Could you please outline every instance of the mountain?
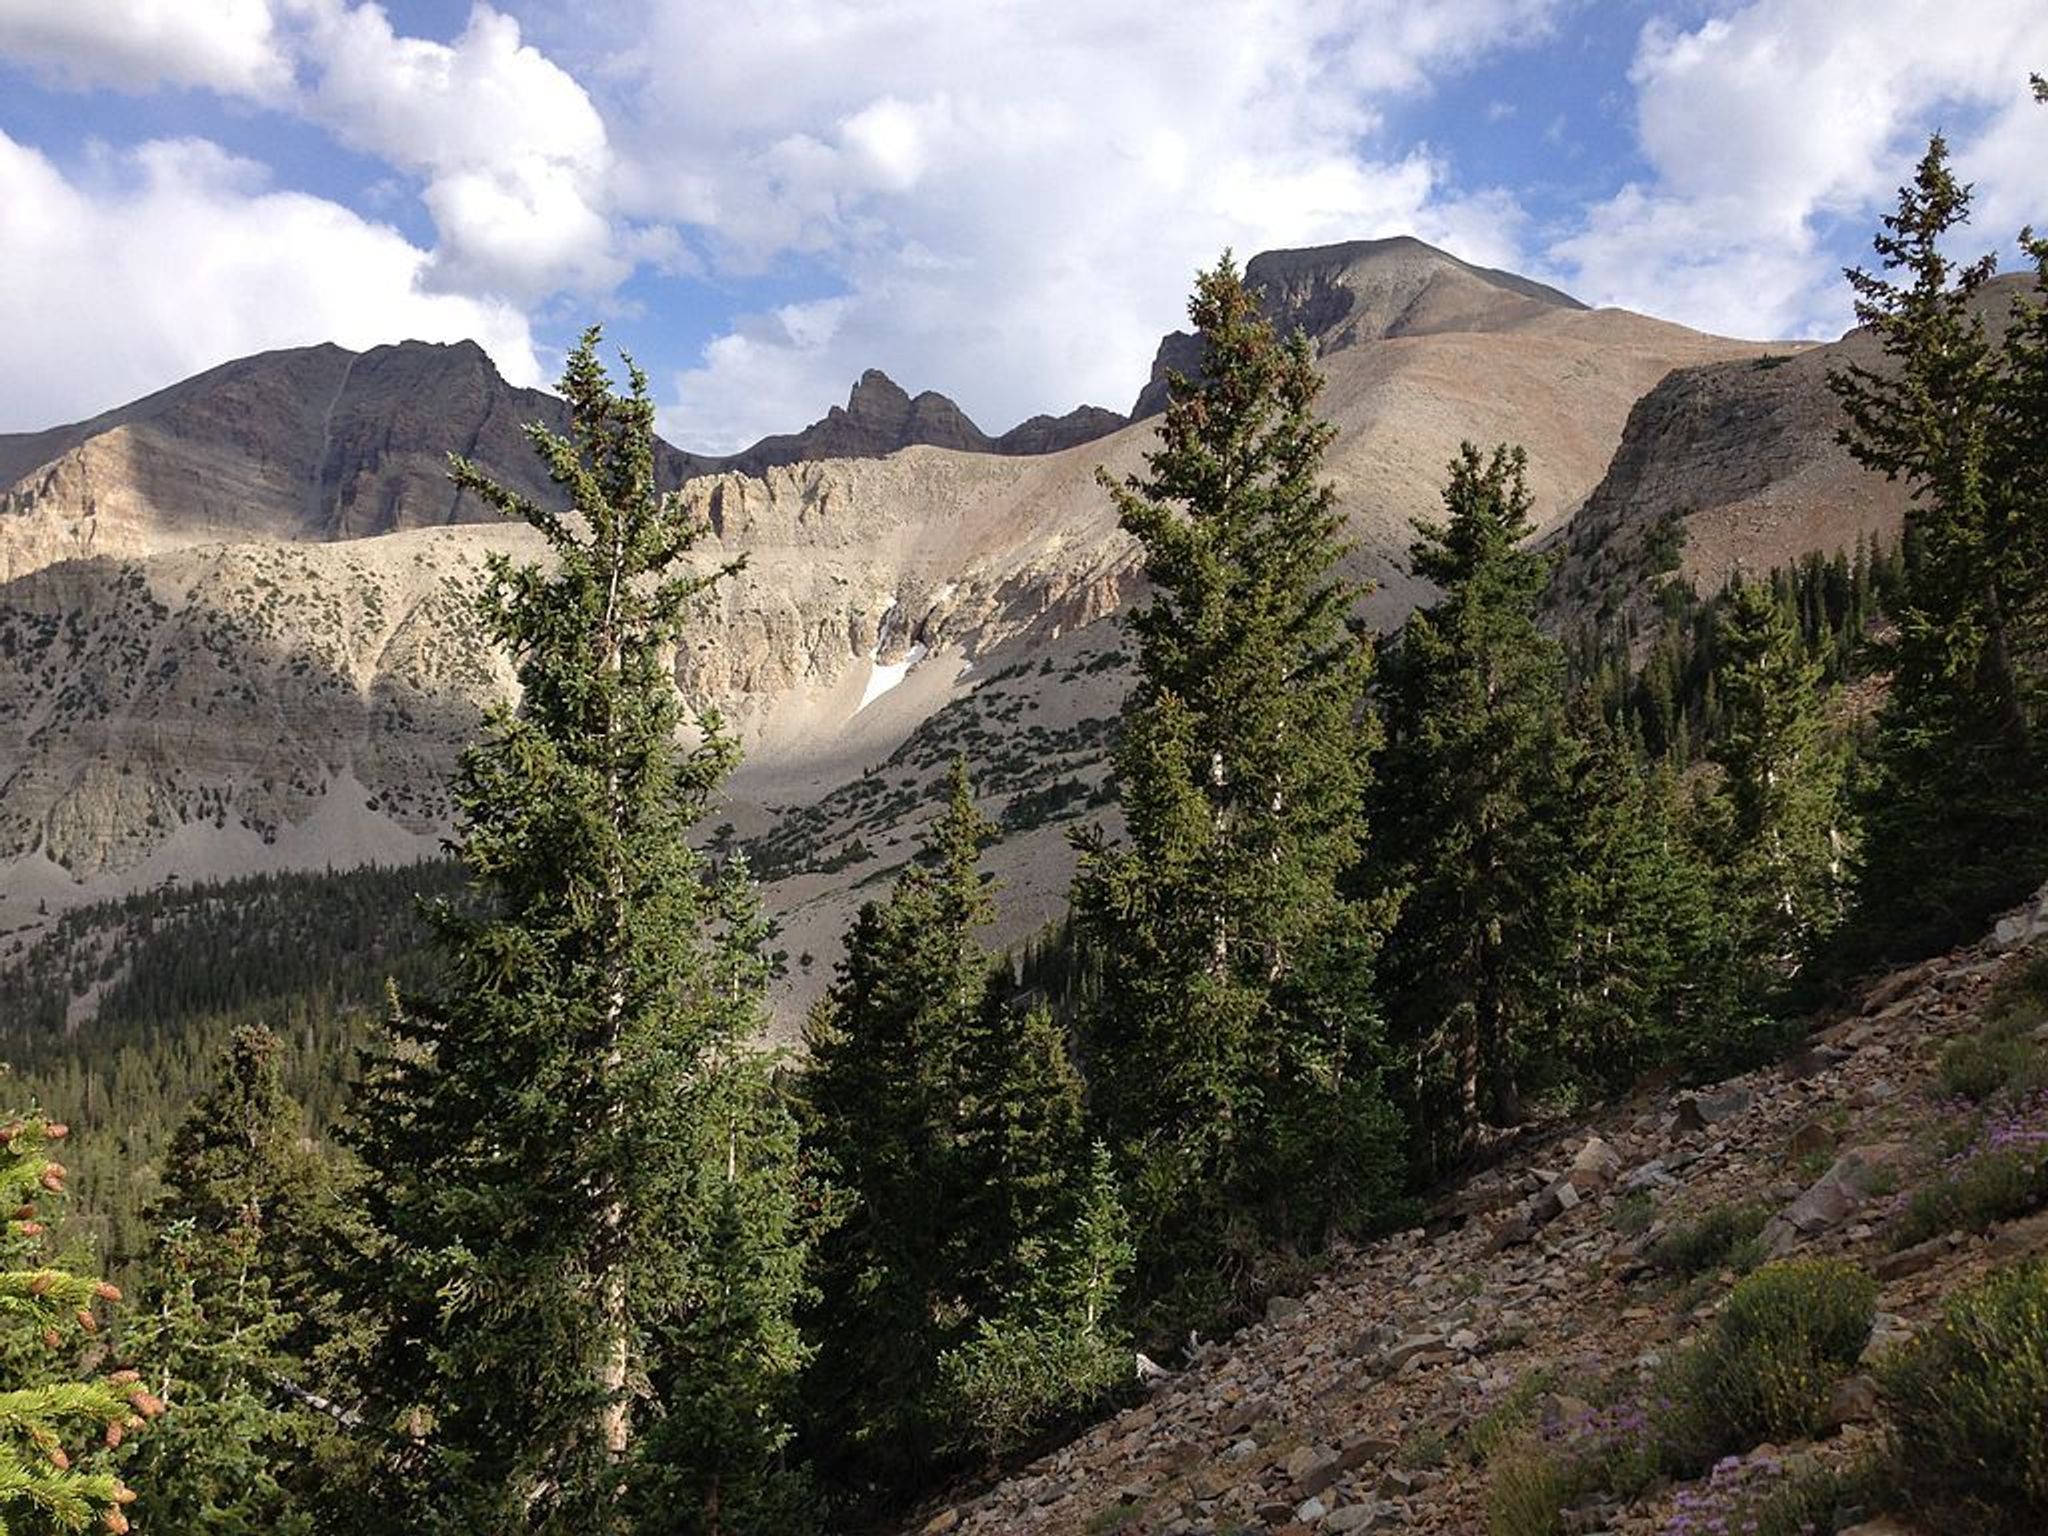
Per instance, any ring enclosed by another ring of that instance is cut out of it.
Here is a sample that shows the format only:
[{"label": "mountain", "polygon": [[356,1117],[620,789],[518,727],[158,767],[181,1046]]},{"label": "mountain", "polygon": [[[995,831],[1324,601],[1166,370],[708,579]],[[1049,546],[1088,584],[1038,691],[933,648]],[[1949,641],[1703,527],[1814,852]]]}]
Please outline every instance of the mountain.
[{"label": "mountain", "polygon": [[845,408],[833,407],[825,417],[798,432],[767,437],[744,451],[716,463],[716,467],[757,475],[768,468],[829,459],[883,457],[902,448],[923,445],[977,453],[1034,454],[1058,451],[1104,436],[1125,424],[1125,417],[1099,407],[1083,406],[1061,417],[1035,416],[998,438],[987,436],[950,398],[930,390],[911,396],[880,370],[869,369],[854,384]]},{"label": "mountain", "polygon": [[[1554,587],[1556,609],[1578,613],[1646,612],[1655,580],[1672,569],[1707,591],[1740,571],[1758,575],[1811,551],[1852,550],[1860,537],[1896,538],[1910,497],[1904,486],[1862,469],[1837,439],[1848,422],[1826,381],[1830,372],[1851,366],[1876,366],[1882,357],[1876,339],[1860,327],[1829,345],[1774,348],[1759,356],[1676,369],[1634,405],[1609,470],[1571,519],[1549,541],[1560,557]],[[2030,290],[2023,274],[1988,282],[1977,301],[1993,336],[2001,334],[2011,306]]]},{"label": "mountain", "polygon": [[[564,426],[561,403],[549,394],[509,385],[476,343],[435,344],[410,341],[354,353],[330,344],[271,352],[232,362],[85,422],[29,434],[0,434],[0,581],[57,561],[92,556],[128,557],[201,543],[252,539],[294,542],[357,539],[414,528],[496,520],[495,513],[447,484],[446,456],[457,452],[489,465],[512,488],[547,503],[558,497],[520,431],[529,421]],[[989,438],[947,397],[930,391],[911,397],[880,371],[870,370],[854,385],[848,404],[797,433],[771,436],[730,457],[710,457],[660,444],[656,474],[666,486],[720,471],[759,475],[772,467],[832,459],[875,458],[918,444],[991,454],[1044,453],[1094,439],[1125,424],[1116,413],[1085,406],[1061,418],[1035,417],[1000,438]]]},{"label": "mountain", "polygon": [[[1320,357],[1372,341],[1455,332],[1504,332],[1559,311],[1584,311],[1587,306],[1563,292],[1507,272],[1475,266],[1408,236],[1314,248],[1281,250],[1256,255],[1246,266],[1243,278],[1281,332],[1303,331]],[[1133,407],[1132,419],[1143,419],[1165,409],[1169,372],[1199,373],[1199,343],[1191,333],[1177,330],[1163,339],[1147,384]]]},{"label": "mountain", "polygon": [[[553,398],[507,386],[476,347],[405,343],[360,354],[324,346],[243,359],[81,425],[0,441],[0,933],[79,900],[178,878],[432,853],[446,823],[445,772],[510,672],[478,643],[459,595],[491,551],[529,552],[534,541],[454,496],[440,476],[445,452],[463,451],[527,494],[546,495],[519,423],[560,420]],[[1140,472],[1155,426],[1091,407],[990,439],[941,395],[911,395],[872,372],[822,422],[719,461],[664,448],[659,469],[711,531],[699,553],[708,564],[745,554],[746,570],[709,600],[677,667],[687,697],[734,720],[749,750],[717,835],[750,844],[791,955],[790,1010],[824,979],[849,912],[905,859],[948,759],[967,749],[1008,835],[991,860],[1004,889],[996,940],[1011,942],[1063,910],[1072,821],[1096,815],[1129,661],[1114,617],[1142,588],[1134,554],[1094,476]],[[1406,570],[1411,518],[1435,513],[1446,465],[1462,439],[1524,443],[1540,529],[1563,527],[1609,474],[1634,411],[1676,370],[1746,370],[1766,350],[1619,310],[1590,310],[1554,290],[1400,239],[1256,256],[1247,268],[1271,314],[1311,332],[1327,384],[1319,406],[1337,430],[1326,465],[1352,525],[1355,574],[1376,583],[1368,615],[1391,624],[1429,590]],[[1784,486],[1826,522],[1820,487],[1794,476]],[[1646,465],[1676,447],[1645,436]]]}]

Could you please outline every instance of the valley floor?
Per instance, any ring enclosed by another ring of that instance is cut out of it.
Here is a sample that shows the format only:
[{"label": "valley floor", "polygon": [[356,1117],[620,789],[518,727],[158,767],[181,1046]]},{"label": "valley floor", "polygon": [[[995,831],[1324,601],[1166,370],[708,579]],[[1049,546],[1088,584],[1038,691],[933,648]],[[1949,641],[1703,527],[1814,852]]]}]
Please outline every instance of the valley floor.
[{"label": "valley floor", "polygon": [[[1648,1256],[1661,1236],[1716,1209],[1757,1205],[1775,1213],[1760,1240],[1772,1256],[1836,1255],[1871,1271],[1882,1285],[1868,1361],[1936,1316],[1944,1297],[1994,1264],[2048,1249],[2048,1214],[1895,1252],[1889,1228],[1912,1189],[1942,1162],[1941,1132],[1956,1121],[1934,1067],[1943,1045],[1975,1028],[1998,981],[2042,954],[2041,912],[2001,930],[2008,944],[1967,947],[1886,978],[1789,1061],[1699,1090],[1642,1096],[1587,1123],[1534,1140],[1439,1206],[1430,1224],[1341,1256],[1308,1295],[1274,1300],[1265,1321],[1213,1345],[1138,1404],[987,1490],[910,1525],[925,1532],[1181,1536],[1250,1531],[1471,1533],[1486,1530],[1484,1450],[1517,1418],[1532,1430],[1586,1415],[1595,1384],[1644,1376],[1714,1314],[1734,1275],[1721,1270],[1689,1285],[1658,1275]],[[1779,1448],[1788,1460],[1843,1465],[1878,1436],[1874,1387],[1857,1375],[1836,1396],[1842,1425],[1812,1445]],[[1582,1511],[1568,1528],[1638,1536],[1670,1530],[1683,1488],[1663,1487],[1636,1501]]]}]

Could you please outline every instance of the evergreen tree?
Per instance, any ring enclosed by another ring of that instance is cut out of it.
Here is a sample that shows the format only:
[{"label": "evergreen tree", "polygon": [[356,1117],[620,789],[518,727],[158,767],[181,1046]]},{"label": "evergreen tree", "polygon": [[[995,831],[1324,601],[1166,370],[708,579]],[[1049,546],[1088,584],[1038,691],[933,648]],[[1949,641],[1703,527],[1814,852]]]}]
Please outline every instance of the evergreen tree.
[{"label": "evergreen tree", "polygon": [[[571,354],[563,379],[570,433],[527,428],[571,511],[527,501],[457,460],[455,483],[539,531],[553,556],[548,568],[493,557],[480,610],[490,635],[515,657],[522,701],[496,711],[457,771],[454,845],[478,898],[472,911],[444,903],[433,914],[448,974],[443,990],[393,1007],[390,1049],[366,1082],[355,1123],[374,1231],[361,1274],[381,1331],[361,1381],[367,1422],[394,1442],[370,1497],[384,1522],[417,1532],[786,1531],[796,1520],[781,1467],[788,1388],[801,1359],[788,1319],[801,1280],[802,1193],[785,1112],[751,1039],[759,1027],[766,963],[743,867],[715,868],[685,841],[737,754],[714,716],[697,721],[696,745],[681,749],[673,662],[695,599],[733,567],[705,575],[682,564],[699,531],[653,482],[653,405],[638,369],[622,397],[599,364],[594,328]],[[650,1489],[690,1491],[648,1514]]]},{"label": "evergreen tree", "polygon": [[[1127,839],[1118,845],[1084,834],[1074,902],[1081,939],[1108,959],[1083,1024],[1093,1109],[1123,1174],[1138,1237],[1137,1299],[1159,1324],[1227,1306],[1260,1283],[1269,1252],[1318,1245],[1331,1227],[1370,1221],[1387,1194],[1392,1121],[1381,1094],[1381,1027],[1367,995],[1376,934],[1368,913],[1339,893],[1338,880],[1364,853],[1362,799],[1373,738],[1361,706],[1373,659],[1350,614],[1359,590],[1338,574],[1342,523],[1319,467],[1332,430],[1313,415],[1320,382],[1303,337],[1277,340],[1228,257],[1199,277],[1189,312],[1205,348],[1200,381],[1175,377],[1146,477],[1103,482],[1142,549],[1153,600],[1131,616],[1139,673],[1116,762]],[[1338,1144],[1314,1134],[1335,1124],[1353,1132]]]},{"label": "evergreen tree", "polygon": [[1645,767],[1639,747],[1590,707],[1573,720],[1572,778],[1565,791],[1563,893],[1566,900],[1568,942],[1562,957],[1560,1050],[1548,1070],[1599,1091],[1624,1090],[1639,1072],[1689,1050],[1717,1021],[1719,993],[1712,983],[1721,939],[1709,870],[1684,832],[1676,776],[1668,766]]},{"label": "evergreen tree", "polygon": [[969,1304],[962,1292],[963,1257],[973,1238],[956,1218],[964,1184],[960,1149],[967,1050],[990,1000],[992,964],[977,937],[994,912],[978,870],[980,851],[995,829],[975,806],[963,762],[952,767],[947,808],[935,823],[922,856],[902,875],[885,903],[862,906],[834,983],[809,1020],[810,1067],[804,1083],[814,1138],[828,1179],[848,1199],[844,1217],[820,1244],[821,1303],[814,1330],[821,1346],[807,1393],[822,1465],[846,1482],[859,1478],[867,1496],[902,1493],[928,1476],[947,1434],[936,1397],[940,1357],[957,1336]]},{"label": "evergreen tree", "polygon": [[2025,325],[2016,371],[2004,371],[1985,324],[1983,289],[1993,270],[1991,257],[1960,266],[1943,249],[1967,219],[1971,189],[1953,176],[1944,140],[1937,134],[1875,241],[1881,272],[1850,271],[1859,316],[1886,355],[1884,368],[1852,366],[1829,376],[1850,420],[1842,439],[1859,461],[1911,487],[1906,583],[1898,614],[1891,692],[1881,715],[1872,771],[1860,799],[1866,836],[1858,881],[1860,958],[1946,946],[2038,880],[2044,859],[2043,768],[2025,658],[2024,619],[2038,601],[2041,539],[2037,497],[2048,445],[2024,430]]},{"label": "evergreen tree", "polygon": [[1530,529],[1524,455],[1501,446],[1487,459],[1468,443],[1451,465],[1444,524],[1418,522],[1412,569],[1444,592],[1440,601],[1412,615],[1402,632],[1385,691],[1386,744],[1376,825],[1392,855],[1380,877],[1405,895],[1384,957],[1390,1012],[1409,1060],[1418,1125],[1431,1128],[1422,1150],[1426,1163],[1439,1167],[1467,1150],[1485,1121],[1510,1125],[1521,1118],[1524,1064],[1552,1049],[1568,933],[1566,795],[1572,745],[1563,724],[1563,650],[1536,626],[1536,606],[1547,576],[1546,560],[1521,546]]},{"label": "evergreen tree", "polygon": [[1840,761],[1825,738],[1821,706],[1821,663],[1810,655],[1778,595],[1767,584],[1739,584],[1721,613],[1717,680],[1723,720],[1713,750],[1724,776],[1714,797],[1708,833],[1722,881],[1722,911],[1730,926],[1737,958],[1739,994],[1753,1004],[1794,977],[1837,924],[1844,908],[1848,835],[1843,822]]},{"label": "evergreen tree", "polygon": [[49,1155],[48,1146],[66,1135],[66,1127],[38,1116],[13,1119],[0,1129],[0,1208],[11,1212],[0,1238],[0,1412],[0,1528],[32,1536],[86,1530],[95,1520],[117,1536],[130,1528],[125,1510],[137,1497],[112,1469],[112,1454],[128,1433],[162,1412],[162,1405],[131,1370],[87,1376],[67,1362],[79,1353],[74,1335],[99,1332],[99,1304],[120,1299],[114,1286],[48,1263],[39,1203],[64,1187],[65,1169]]},{"label": "evergreen tree", "polygon": [[834,985],[810,1019],[811,1063],[805,1086],[813,1143],[846,1208],[821,1245],[821,1298],[813,1324],[820,1345],[807,1396],[820,1460],[859,1507],[880,1506],[915,1490],[958,1456],[1001,1449],[1092,1403],[1125,1371],[1106,1310],[1120,1274],[1110,1237],[1120,1216],[1113,1186],[1101,1183],[1085,1138],[1081,1085],[1062,1031],[1044,1009],[1017,1013],[977,935],[993,913],[977,860],[993,828],[975,807],[964,763],[954,763],[946,811],[886,902],[862,908]]},{"label": "evergreen tree", "polygon": [[160,1431],[139,1441],[129,1464],[149,1495],[141,1514],[158,1528],[248,1536],[312,1531],[310,1478],[317,1453],[335,1436],[336,1420],[319,1409],[311,1357],[335,1325],[335,1307],[319,1279],[338,1220],[331,1178],[304,1138],[302,1112],[284,1089],[280,1043],[267,1028],[246,1025],[229,1037],[215,1082],[195,1099],[171,1142],[165,1168],[166,1193],[152,1214],[162,1236],[147,1265],[141,1305],[124,1341],[170,1408]]}]

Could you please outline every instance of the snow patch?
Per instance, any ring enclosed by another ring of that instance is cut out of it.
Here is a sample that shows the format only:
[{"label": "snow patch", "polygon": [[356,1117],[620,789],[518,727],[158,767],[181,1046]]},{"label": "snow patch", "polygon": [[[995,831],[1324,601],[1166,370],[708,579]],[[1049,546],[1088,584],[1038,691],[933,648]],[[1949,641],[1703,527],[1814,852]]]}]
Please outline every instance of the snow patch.
[{"label": "snow patch", "polygon": [[928,654],[928,648],[921,642],[912,645],[901,661],[885,664],[871,658],[871,671],[861,700],[855,711],[856,715],[901,683],[910,670]]}]

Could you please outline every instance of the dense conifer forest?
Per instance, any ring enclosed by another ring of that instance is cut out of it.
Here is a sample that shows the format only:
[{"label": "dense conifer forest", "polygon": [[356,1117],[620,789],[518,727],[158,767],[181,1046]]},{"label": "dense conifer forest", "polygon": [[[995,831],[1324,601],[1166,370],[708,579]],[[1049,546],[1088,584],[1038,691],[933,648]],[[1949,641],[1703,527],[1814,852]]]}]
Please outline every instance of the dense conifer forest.
[{"label": "dense conifer forest", "polygon": [[[480,611],[523,686],[462,757],[451,859],[427,865],[171,888],[69,913],[0,966],[16,1119],[0,1130],[7,1259],[0,1513],[8,1528],[331,1533],[789,1533],[886,1525],[935,1488],[1031,1452],[1137,1389],[1133,1359],[1242,1324],[1333,1249],[1412,1221],[1419,1196],[1529,1126],[1627,1092],[1646,1072],[1712,1077],[1778,1051],[1816,998],[1972,932],[2048,873],[2048,408],[2048,240],[2030,240],[2033,295],[1999,334],[1969,304],[1990,271],[1950,257],[1969,203],[1936,139],[1852,286],[1886,363],[1838,377],[1852,452],[1915,492],[1903,542],[1838,551],[1704,595],[1667,580],[1651,630],[1550,631],[1521,449],[1470,443],[1446,469],[1441,516],[1415,525],[1411,563],[1437,595],[1384,638],[1360,624],[1307,342],[1273,333],[1228,255],[1198,278],[1190,309],[1203,361],[1173,387],[1145,473],[1101,486],[1142,553],[1150,596],[1127,620],[1137,668],[1113,757],[1122,831],[1079,833],[1070,919],[1018,957],[991,953],[974,762],[957,763],[924,851],[863,909],[795,1059],[758,1046],[775,951],[745,854],[701,839],[739,747],[713,716],[685,737],[672,660],[722,579],[683,561],[698,533],[653,483],[653,402],[636,368],[616,383],[588,332],[561,379],[569,426],[528,435],[573,512],[544,508],[458,460],[454,481],[547,540],[546,566],[492,559]],[[43,1208],[70,1184],[68,1226]]]}]

